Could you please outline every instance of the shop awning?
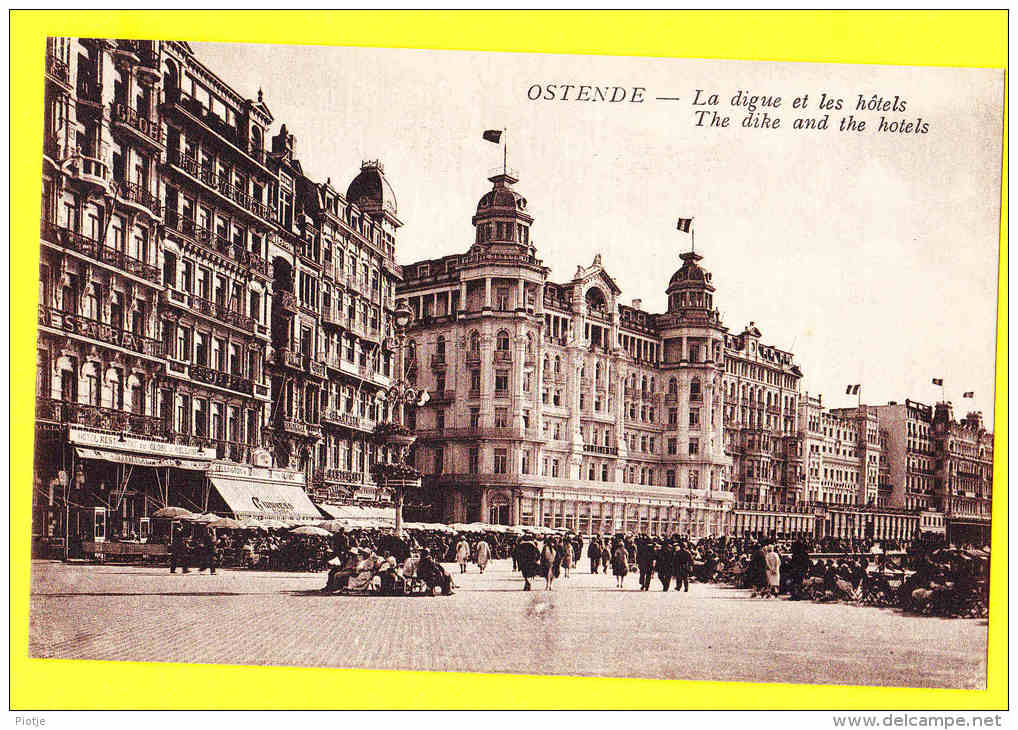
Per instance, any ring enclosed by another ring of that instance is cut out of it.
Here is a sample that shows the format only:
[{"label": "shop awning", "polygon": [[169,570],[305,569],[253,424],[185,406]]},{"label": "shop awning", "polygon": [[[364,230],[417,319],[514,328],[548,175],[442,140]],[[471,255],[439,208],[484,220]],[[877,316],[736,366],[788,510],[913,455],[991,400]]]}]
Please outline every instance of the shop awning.
[{"label": "shop awning", "polygon": [[153,467],[168,467],[189,470],[206,471],[209,467],[210,462],[173,456],[151,456],[114,450],[79,446],[74,448],[78,457],[84,459],[99,460],[131,465]]},{"label": "shop awning", "polygon": [[332,505],[324,504],[319,507],[328,514],[331,518],[336,519],[348,520],[355,523],[359,521],[370,521],[379,522],[395,526],[395,508],[363,507],[355,505]]},{"label": "shop awning", "polygon": [[303,488],[295,485],[247,479],[218,476],[210,476],[210,481],[222,497],[228,507],[238,519],[248,518],[281,520],[295,522],[317,522],[322,520],[321,514],[308,497]]}]

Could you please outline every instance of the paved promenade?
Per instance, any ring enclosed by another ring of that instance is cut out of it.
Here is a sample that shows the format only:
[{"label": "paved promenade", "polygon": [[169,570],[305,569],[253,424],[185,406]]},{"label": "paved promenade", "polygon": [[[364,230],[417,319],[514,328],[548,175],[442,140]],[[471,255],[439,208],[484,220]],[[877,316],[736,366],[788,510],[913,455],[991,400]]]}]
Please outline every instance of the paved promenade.
[{"label": "paved promenade", "polygon": [[613,577],[577,572],[556,582],[554,591],[522,592],[522,581],[504,560],[493,564],[482,577],[474,566],[462,577],[455,566],[447,566],[460,587],[453,597],[364,597],[320,594],[325,574],[221,570],[216,574],[169,575],[166,569],[133,566],[65,565],[58,562],[33,562],[30,643],[32,657],[462,671],[800,683],[979,688],[985,683],[986,621],[916,617],[888,609],[749,598],[747,591],[716,585],[691,584],[689,593],[661,592],[656,577],[652,592],[640,593],[635,575],[619,591]]}]

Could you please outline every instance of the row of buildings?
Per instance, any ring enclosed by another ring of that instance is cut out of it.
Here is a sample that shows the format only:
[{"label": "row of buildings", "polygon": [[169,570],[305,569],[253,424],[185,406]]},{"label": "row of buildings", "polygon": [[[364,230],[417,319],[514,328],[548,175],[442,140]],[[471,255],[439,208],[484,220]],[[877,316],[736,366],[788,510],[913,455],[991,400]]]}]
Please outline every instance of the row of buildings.
[{"label": "row of buildings", "polygon": [[[565,526],[580,530],[684,531],[702,535],[749,530],[909,538],[920,528],[988,540],[993,441],[976,413],[955,422],[950,405],[895,404],[831,410],[800,390],[802,374],[791,353],[763,343],[753,322],[737,334],[724,325],[710,278],[697,253],[686,253],[667,286],[668,311],[655,314],[619,301],[621,291],[597,256],[567,282],[552,281],[531,237],[532,216],[510,169],[494,171],[473,216],[476,238],[467,251],[401,266],[396,264],[397,204],[380,162],[365,162],[344,191],[304,175],[293,136],[284,125],[272,135],[273,116],[260,94],[250,100],[229,87],[183,43],[55,37],[47,42],[39,310],[34,533],[42,540],[147,531],[152,511],[169,503],[248,516],[312,516],[334,504],[385,502],[369,471],[380,456],[370,434],[384,414],[383,395],[402,374],[431,393],[430,402],[405,414],[419,438],[412,455],[425,480],[406,507],[409,519]],[[393,311],[403,301],[413,310],[405,369],[393,342]]]}]

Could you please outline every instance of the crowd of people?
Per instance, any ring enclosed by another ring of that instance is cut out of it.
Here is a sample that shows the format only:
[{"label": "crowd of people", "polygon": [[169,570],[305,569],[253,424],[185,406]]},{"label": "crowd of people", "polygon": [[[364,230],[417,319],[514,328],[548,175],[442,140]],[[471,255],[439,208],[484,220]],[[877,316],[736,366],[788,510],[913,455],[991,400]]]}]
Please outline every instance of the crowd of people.
[{"label": "crowd of people", "polygon": [[621,590],[632,572],[641,591],[653,590],[655,576],[663,591],[688,591],[690,581],[726,583],[750,590],[753,597],[866,603],[943,616],[986,616],[988,601],[988,552],[971,548],[957,549],[932,536],[908,541],[875,541],[871,539],[816,538],[808,534],[690,537],[675,535],[670,537],[626,534],[582,536],[566,531],[547,534],[408,529],[400,537],[382,528],[341,530],[329,537],[280,531],[217,531],[206,527],[192,533],[175,529],[170,542],[171,572],[193,566],[214,573],[217,565],[278,570],[330,571],[324,591],[377,591],[395,594],[418,592],[451,595],[457,585],[442,563],[455,565],[460,575],[474,565],[483,574],[493,560],[508,559],[524,579],[524,590],[532,590],[534,579],[543,578],[545,590],[552,590],[555,580],[568,577],[585,560],[591,574],[610,574]]}]

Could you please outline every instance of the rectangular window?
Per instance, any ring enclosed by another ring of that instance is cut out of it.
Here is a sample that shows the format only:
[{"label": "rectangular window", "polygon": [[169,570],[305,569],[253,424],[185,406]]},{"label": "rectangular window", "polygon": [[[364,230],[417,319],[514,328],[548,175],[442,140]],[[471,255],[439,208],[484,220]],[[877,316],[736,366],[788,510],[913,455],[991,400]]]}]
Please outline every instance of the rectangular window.
[{"label": "rectangular window", "polygon": [[470,407],[470,427],[474,429],[479,428],[479,407]]},{"label": "rectangular window", "polygon": [[479,447],[471,447],[468,452],[468,465],[469,473],[474,474],[479,473]]},{"label": "rectangular window", "polygon": [[700,412],[699,408],[689,408],[689,426],[700,426]]},{"label": "rectangular window", "polygon": [[504,407],[495,408],[495,427],[504,428],[508,426],[508,409]]},{"label": "rectangular window", "polygon": [[689,455],[699,455],[699,443],[698,439],[689,439]]},{"label": "rectangular window", "polygon": [[495,374],[495,389],[496,395],[506,395],[509,389],[509,374],[508,370],[497,370]]},{"label": "rectangular window", "polygon": [[473,392],[480,392],[481,376],[481,371],[478,369],[473,369],[470,374],[471,380],[470,390]]},{"label": "rectangular window", "polygon": [[499,474],[506,474],[508,470],[508,449],[500,449],[496,448],[494,454],[494,473]]}]

